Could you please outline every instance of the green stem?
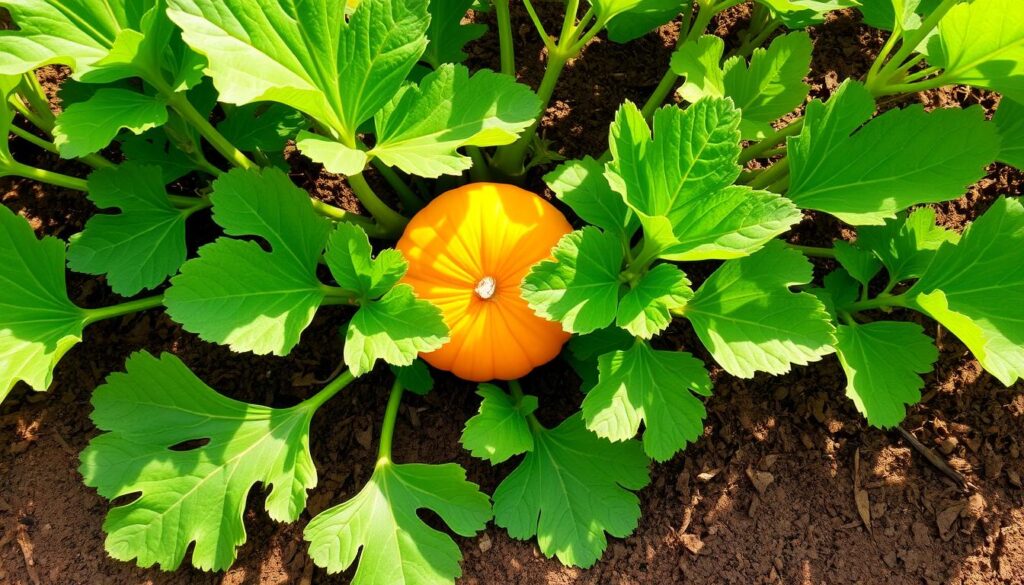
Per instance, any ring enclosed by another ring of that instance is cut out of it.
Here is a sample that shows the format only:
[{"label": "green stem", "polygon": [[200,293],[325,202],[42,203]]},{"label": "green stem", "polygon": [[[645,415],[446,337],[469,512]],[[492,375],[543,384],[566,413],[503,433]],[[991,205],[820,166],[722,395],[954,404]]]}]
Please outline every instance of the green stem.
[{"label": "green stem", "polygon": [[[884,91],[889,82],[897,77],[904,64],[920,44],[938,25],[947,12],[960,2],[960,0],[943,0],[941,4],[928,15],[920,28],[916,29],[909,34],[902,35],[900,48],[893,57],[878,70],[875,79],[869,78],[869,81],[875,81],[869,84],[869,88],[878,88]],[[876,95],[890,95],[885,93],[876,93]]]},{"label": "green stem", "polygon": [[[378,172],[395,191],[407,212],[414,213],[423,207],[423,202],[402,179],[394,169],[387,165],[377,158],[373,158],[372,163]],[[468,150],[477,149],[477,147],[467,147]]]},{"label": "green stem", "polygon": [[705,5],[702,1],[698,0],[698,12],[694,19],[693,24],[686,37],[684,44],[696,42],[705,32],[712,19],[716,13],[714,9],[713,5]]},{"label": "green stem", "polygon": [[538,16],[530,0],[523,0],[524,5],[535,27],[549,53],[554,50],[555,50],[556,46],[547,32],[542,22]]},{"label": "green stem", "polygon": [[36,146],[54,154],[59,154],[56,145],[49,141],[43,139],[13,124],[11,124],[8,129],[11,133]]},{"label": "green stem", "polygon": [[11,174],[70,189],[84,192],[88,191],[87,181],[79,178],[70,176],[55,172],[39,169],[13,161],[8,164],[8,169]]},{"label": "green stem", "polygon": [[941,68],[936,66],[932,66],[921,70],[914,73],[910,75],[905,78],[905,82],[911,83],[920,80],[941,70]]},{"label": "green stem", "polygon": [[645,119],[650,121],[657,109],[664,103],[668,96],[675,88],[678,82],[680,76],[675,73],[670,67],[665,74],[642,108],[641,112]]},{"label": "green stem", "polygon": [[392,444],[395,425],[404,388],[397,379],[392,387],[391,393],[388,401],[381,429],[381,434],[378,455],[377,465],[387,464],[391,461],[392,455]]},{"label": "green stem", "polygon": [[250,169],[257,166],[241,151],[228,140],[193,106],[184,93],[176,93],[169,87],[157,87],[168,101],[168,105],[199,132],[209,144],[234,165],[244,169]]},{"label": "green stem", "polygon": [[729,56],[737,55],[748,56],[757,48],[761,46],[772,34],[782,26],[781,21],[773,20],[753,37],[748,37],[735,51],[731,52]]},{"label": "green stem", "polygon": [[783,158],[775,163],[765,171],[759,174],[748,184],[751,188],[758,189],[764,189],[787,175],[789,167],[789,158]]},{"label": "green stem", "polygon": [[880,294],[876,298],[853,303],[847,307],[852,312],[858,312],[875,309],[886,309],[896,307],[907,307],[908,299],[902,295]]},{"label": "green stem", "polygon": [[804,254],[805,256],[823,258],[834,258],[837,257],[833,248],[829,248],[809,246],[787,243],[787,246]]},{"label": "green stem", "polygon": [[337,222],[345,222],[352,223],[361,227],[371,235],[376,237],[380,237],[382,233],[377,225],[370,219],[364,216],[350,212],[329,204],[321,200],[311,197],[310,200],[316,212],[321,215]]},{"label": "green stem", "polygon": [[491,180],[488,164],[481,148],[474,146],[465,147],[472,160],[472,166],[470,169],[470,175],[473,181],[478,182],[487,182]]},{"label": "green stem", "polygon": [[[511,394],[517,405],[522,403],[525,396],[518,380],[508,380],[508,384]],[[526,416],[531,429],[538,432],[543,430],[544,428],[534,414],[532,413]]]},{"label": "green stem", "polygon": [[495,8],[499,37],[501,72],[507,75],[515,77],[516,73],[514,49],[513,44],[509,0],[493,0],[493,4]]},{"label": "green stem", "polygon": [[361,202],[371,214],[380,226],[384,237],[397,238],[402,232],[408,222],[407,218],[396,212],[379,198],[368,183],[362,173],[348,175],[348,182]]},{"label": "green stem", "polygon": [[147,310],[161,306],[163,303],[163,294],[127,302],[111,306],[94,309],[83,309],[84,315],[84,325],[87,326],[93,323]]},{"label": "green stem", "polygon": [[57,120],[50,107],[49,99],[35,76],[35,72],[28,72],[23,75],[23,79],[20,85],[23,89],[24,96],[30,106],[41,119],[46,126],[39,126],[48,132],[52,132]]},{"label": "green stem", "polygon": [[16,95],[10,97],[8,101],[15,109],[19,114],[35,126],[48,134],[52,134],[53,126],[52,124],[49,125],[25,105],[25,103]]},{"label": "green stem", "polygon": [[570,46],[577,32],[577,19],[580,0],[567,0],[563,23],[558,41],[558,46],[563,47]]},{"label": "green stem", "polygon": [[350,384],[356,377],[351,371],[347,369],[336,377],[316,394],[298,405],[297,408],[309,408],[312,412],[318,409],[325,403],[339,392]]}]

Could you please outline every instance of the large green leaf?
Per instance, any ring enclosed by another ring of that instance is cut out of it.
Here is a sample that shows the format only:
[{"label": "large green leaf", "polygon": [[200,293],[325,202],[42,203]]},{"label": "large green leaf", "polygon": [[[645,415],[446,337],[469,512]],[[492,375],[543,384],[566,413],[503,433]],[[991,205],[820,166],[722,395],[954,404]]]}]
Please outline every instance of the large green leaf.
[{"label": "large green leaf", "polygon": [[891,110],[870,121],[875,101],[863,85],[847,80],[826,103],[815,100],[808,105],[804,128],[799,136],[789,139],[789,159],[791,163],[791,180],[787,196],[801,207],[827,212],[850,224],[859,225],[879,225],[899,211],[916,204],[945,201],[961,196],[967,186],[984,176],[986,166],[996,158],[999,148],[999,139],[993,124],[987,123],[981,107],[944,109],[927,112],[920,106]]},{"label": "large green leaf", "polygon": [[613,444],[588,431],[581,416],[575,413],[554,429],[533,428],[534,447],[496,489],[493,498],[496,525],[507,529],[510,536],[519,539],[528,539],[536,536],[541,552],[548,557],[556,556],[563,564],[589,568],[599,559],[607,545],[606,534],[621,538],[635,531],[640,514],[639,500],[634,493],[649,484],[648,461],[639,442],[633,440]]},{"label": "large green leaf", "polygon": [[114,373],[93,393],[93,421],[104,433],[92,439],[81,455],[80,471],[86,484],[108,499],[130,496],[130,501],[110,509],[103,526],[108,554],[121,561],[133,560],[145,568],[157,563],[166,571],[178,568],[192,544],[192,565],[205,570],[223,570],[229,568],[246,536],[243,520],[247,498],[255,483],[269,489],[265,508],[273,519],[284,522],[296,521],[306,505],[307,491],[316,485],[317,475],[308,447],[310,421],[316,409],[313,403],[303,403],[293,408],[277,409],[240,402],[221,395],[198,379],[178,358],[167,353],[158,358],[141,351],[128,358],[125,373]]},{"label": "large green leaf", "polygon": [[[176,208],[167,197],[160,168],[126,163],[117,168],[95,170],[89,177],[88,198],[101,209],[118,208],[122,213],[94,215],[87,223],[83,232],[72,239],[68,255],[68,265],[72,270],[89,274],[106,274],[108,283],[114,291],[123,296],[131,296],[145,289],[155,288],[176,272],[186,260],[185,221],[192,210]],[[197,206],[203,201],[196,199]]]},{"label": "large green leaf", "polygon": [[1001,138],[1001,148],[996,160],[1024,170],[1024,101],[1016,101],[1003,97],[993,118]]},{"label": "large green leaf", "polygon": [[1024,206],[1016,199],[1000,198],[966,230],[958,244],[944,243],[918,281],[906,294],[911,305],[933,317],[962,340],[986,369],[1008,387],[1024,376]]},{"label": "large green leaf", "polygon": [[549,187],[561,201],[568,205],[581,219],[606,231],[620,235],[625,240],[629,240],[639,226],[637,218],[625,204],[621,195],[612,190],[604,174],[604,164],[588,156],[582,159],[566,162],[547,174],[544,179]]},{"label": "large green leaf", "polygon": [[437,177],[443,174],[457,175],[472,166],[471,159],[457,151],[464,146],[498,146],[513,143],[524,129],[533,123],[541,107],[539,99],[527,86],[516,83],[513,77],[483,70],[471,76],[469,70],[461,65],[445,64],[422,80],[418,86],[408,86],[390,103],[378,113],[375,120],[377,141],[369,154],[378,158],[386,164],[420,176]]},{"label": "large green leaf", "polygon": [[723,65],[724,74],[723,85],[724,95],[733,99],[742,116],[740,129],[743,139],[759,139],[772,132],[772,123],[804,103],[810,88],[803,81],[810,69],[812,45],[809,35],[804,32],[794,32],[789,34],[776,37],[766,49],[760,48],[755,49],[748,64],[740,55],[730,58]]},{"label": "large green leaf", "polygon": [[395,96],[427,45],[426,32],[429,20],[426,1],[418,0],[362,0],[349,19],[345,19],[345,3],[331,0],[168,0],[170,18],[182,28],[185,41],[209,60],[208,74],[213,78],[223,102],[241,104],[267,100],[283,103],[303,112],[345,137],[353,140],[359,127]]},{"label": "large green leaf", "polygon": [[924,384],[919,374],[930,372],[939,354],[934,343],[916,323],[879,321],[860,325],[840,325],[837,330],[836,351],[847,378],[846,394],[872,426],[886,428],[898,425],[905,416],[905,405],[916,404],[920,399],[920,390]]},{"label": "large green leaf", "polygon": [[657,111],[654,117],[654,137],[636,106],[628,102],[621,107],[612,126],[610,141],[614,159],[608,166],[608,181],[640,218],[646,237],[658,243],[661,257],[675,261],[738,258],[752,253],[800,220],[800,213],[790,201],[772,193],[731,185],[741,172],[737,161],[740,151],[738,126],[741,116],[728,99],[703,99],[684,110],[671,106]]},{"label": "large green leaf", "polygon": [[642,421],[645,427],[643,442],[645,452],[656,461],[666,461],[702,434],[706,410],[697,395],[710,396],[712,387],[710,378],[702,363],[687,352],[654,350],[647,343],[638,341],[630,349],[606,354],[599,358],[599,383],[588,392],[581,408],[588,428],[600,436],[616,442],[635,438]]},{"label": "large green leaf", "polygon": [[683,309],[683,313],[692,323],[700,339],[723,369],[736,376],[748,378],[760,371],[776,374],[788,373],[792,364],[804,365],[832,352],[834,329],[826,309],[818,299],[811,294],[791,291],[789,287],[810,283],[812,276],[812,266],[798,251],[787,249],[781,241],[773,241],[760,252],[752,256],[727,262],[715,271],[700,287],[693,298]]},{"label": "large green leaf", "polygon": [[926,270],[940,246],[946,242],[956,242],[960,238],[958,233],[937,226],[935,211],[928,207],[922,207],[906,215],[902,214],[895,219],[887,219],[884,226],[863,226],[858,231],[857,247],[871,251],[877,256],[886,268],[891,281],[898,282],[920,276]]},{"label": "large green leaf", "polygon": [[637,39],[650,31],[671,21],[681,12],[684,4],[683,0],[642,0],[637,6],[630,10],[617,16],[607,24],[607,33],[610,40],[619,43],[625,43]]},{"label": "large green leaf", "polygon": [[0,74],[20,74],[48,64],[66,64],[72,69],[75,79],[100,83],[136,76],[180,90],[197,83],[201,76],[202,60],[183,45],[178,32],[165,15],[165,0],[8,0],[3,3],[19,30],[0,32]]},{"label": "large green leaf", "polygon": [[258,151],[269,153],[280,153],[289,139],[294,138],[300,130],[305,129],[308,125],[306,118],[299,112],[281,104],[247,104],[230,110],[224,120],[217,125],[217,130],[236,147],[247,152]]},{"label": "large green leaf", "polygon": [[705,97],[722,97],[724,93],[724,74],[720,65],[725,47],[723,39],[713,35],[703,35],[694,42],[686,42],[679,45],[673,53],[670,64],[673,73],[685,79],[677,92],[685,101],[696,102]]},{"label": "large green leaf", "polygon": [[468,420],[461,436],[460,442],[473,456],[490,461],[492,465],[499,464],[516,455],[533,450],[534,446],[533,436],[527,418],[538,408],[538,401],[535,396],[525,395],[518,401],[496,386],[489,384],[480,384],[477,393],[482,399],[478,413]]},{"label": "large green leaf", "polygon": [[6,75],[0,74],[0,135],[3,137],[0,141],[0,176],[5,176],[6,172],[4,168],[14,161],[9,149],[9,135],[10,129],[15,113],[8,101],[9,96],[13,93],[20,83],[21,77],[14,75]]},{"label": "large green leaf", "polygon": [[226,344],[235,350],[284,355],[290,351],[324,299],[324,287],[316,277],[316,266],[330,229],[329,223],[315,213],[306,193],[293,185],[287,175],[276,169],[246,171],[238,169],[226,174],[214,182],[212,197],[215,219],[230,236],[259,236],[270,244],[270,252],[266,251],[256,242],[224,238],[200,248],[198,258],[186,262],[164,297],[168,314],[188,330],[209,341]]},{"label": "large green leaf", "polygon": [[649,339],[664,330],[671,322],[671,311],[681,309],[693,295],[688,278],[681,270],[670,264],[660,264],[655,266],[641,277],[620,299],[615,323],[638,338]]},{"label": "large green leaf", "polygon": [[476,485],[466,480],[465,470],[458,465],[397,464],[383,461],[378,463],[369,482],[355,497],[316,516],[305,529],[304,537],[310,544],[310,555],[315,563],[333,574],[346,569],[360,559],[352,581],[353,585],[448,585],[461,575],[459,546],[446,534],[432,528],[417,515],[421,509],[436,513],[453,532],[465,537],[472,536],[484,528],[491,516],[489,500]]},{"label": "large green leaf", "polygon": [[137,134],[166,123],[168,118],[167,107],[161,98],[121,89],[101,89],[89,100],[73,104],[59,115],[53,131],[55,144],[63,158],[75,158],[96,152],[109,145],[120,130],[125,129]]},{"label": "large green leaf", "polygon": [[464,48],[466,44],[486,34],[488,28],[485,24],[475,23],[463,24],[462,22],[468,11],[474,4],[474,0],[429,0],[430,26],[427,32],[429,43],[421,59],[436,69],[443,63],[462,63],[467,57]]},{"label": "large green leaf", "polygon": [[952,84],[964,84],[996,90],[1019,101],[1024,101],[1024,4],[1018,0],[976,0],[955,6],[939,21],[938,34],[931,38],[928,45],[928,60],[932,65],[942,68],[942,79]]},{"label": "large green leaf", "polygon": [[591,226],[563,236],[553,250],[553,260],[546,260],[533,266],[521,285],[522,296],[538,315],[552,321],[559,321],[565,330],[574,333],[588,333],[607,326],[613,322],[616,316],[619,299],[625,287],[620,277],[624,256],[622,243],[615,235]]},{"label": "large green leaf", "polygon": [[20,379],[37,391],[45,391],[50,385],[56,364],[69,349],[81,340],[86,317],[85,312],[73,304],[67,296],[65,277],[65,245],[61,240],[48,237],[37,240],[28,222],[5,207],[0,205],[0,277],[0,402]]},{"label": "large green leaf", "polygon": [[[787,27],[791,29],[798,29],[822,23],[829,12],[857,6],[862,2],[856,0],[755,0],[769,8],[776,17]],[[865,0],[868,1],[883,2],[886,0]]]}]

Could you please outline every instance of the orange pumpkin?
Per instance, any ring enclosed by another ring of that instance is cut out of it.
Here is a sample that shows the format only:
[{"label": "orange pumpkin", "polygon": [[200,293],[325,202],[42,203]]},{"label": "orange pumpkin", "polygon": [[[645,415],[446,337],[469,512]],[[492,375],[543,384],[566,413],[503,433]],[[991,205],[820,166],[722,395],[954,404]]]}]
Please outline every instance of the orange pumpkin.
[{"label": "orange pumpkin", "polygon": [[533,265],[550,257],[553,246],[573,228],[555,207],[534,194],[510,185],[485,183],[475,183],[446,192],[430,203],[411,220],[397,246],[409,261],[409,269],[403,281],[413,286],[418,296],[438,305],[450,330],[450,342],[434,352],[421,356],[430,364],[468,380],[516,379],[554,358],[569,337],[558,324],[537,317],[520,296],[520,283]]}]

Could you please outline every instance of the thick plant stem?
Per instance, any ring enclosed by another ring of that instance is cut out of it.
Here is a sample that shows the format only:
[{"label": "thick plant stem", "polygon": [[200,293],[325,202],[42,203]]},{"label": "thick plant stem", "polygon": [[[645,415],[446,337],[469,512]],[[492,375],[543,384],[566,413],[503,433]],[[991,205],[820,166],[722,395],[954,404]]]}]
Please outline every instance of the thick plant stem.
[{"label": "thick plant stem", "polygon": [[759,174],[748,184],[751,188],[758,189],[764,189],[775,183],[786,176],[789,170],[789,158],[783,158],[771,166],[765,171]]},{"label": "thick plant stem", "polygon": [[10,162],[7,166],[8,173],[45,183],[78,191],[87,192],[88,190],[87,182],[82,179],[62,174],[33,167],[16,162]]},{"label": "thick plant stem", "polygon": [[517,176],[522,173],[524,161],[527,153],[540,124],[541,120],[549,105],[559,78],[570,57],[557,50],[549,53],[549,57],[546,69],[537,93],[542,105],[541,113],[531,126],[524,131],[516,142],[506,147],[499,149],[494,159],[495,167],[503,173],[509,176]]},{"label": "thick plant stem", "polygon": [[169,88],[158,88],[168,100],[168,104],[186,121],[195,128],[204,139],[232,164],[243,169],[250,169],[257,166],[227,139],[199,112],[195,108],[183,93],[176,93]]},{"label": "thick plant stem", "polygon": [[380,226],[382,233],[382,237],[393,238],[400,236],[409,220],[392,209],[378,197],[361,173],[348,176],[348,182],[359,199]]},{"label": "thick plant stem", "polygon": [[875,309],[886,309],[896,307],[907,307],[908,299],[903,295],[880,294],[876,298],[863,301],[855,302],[848,306],[849,311],[858,312]]},{"label": "thick plant stem", "polygon": [[316,410],[355,380],[356,376],[347,369],[336,377],[316,394],[298,405],[298,408],[308,408],[312,411]]},{"label": "thick plant stem", "polygon": [[514,50],[513,44],[509,0],[491,0],[495,8],[499,37],[501,73],[515,77],[516,73]]},{"label": "thick plant stem", "polygon": [[783,144],[788,137],[798,134],[802,129],[804,122],[804,118],[799,118],[785,127],[766,137],[760,141],[744,149],[741,153],[739,160],[740,164],[744,164],[754,159],[763,157],[777,146]]},{"label": "thick plant stem", "polygon": [[8,129],[10,133],[42,149],[54,154],[59,154],[58,150],[54,143],[41,138],[13,124],[11,124]]},{"label": "thick plant stem", "polygon": [[395,425],[404,388],[397,379],[392,387],[391,393],[388,401],[381,429],[381,434],[378,454],[377,465],[385,465],[391,462],[392,454],[392,444]]},{"label": "thick plant stem", "polygon": [[[413,212],[417,211],[423,207],[423,202],[402,179],[395,170],[385,164],[377,158],[372,158],[372,164],[380,174],[395,191],[407,212]],[[478,147],[466,147],[471,153],[473,149],[479,151]]]},{"label": "thick plant stem", "polygon": [[641,113],[646,120],[650,121],[656,111],[665,101],[671,92],[675,89],[680,77],[670,67],[641,109]]},{"label": "thick plant stem", "polygon": [[163,295],[154,296],[127,302],[116,305],[94,309],[82,309],[85,316],[84,325],[89,325],[96,322],[147,310],[161,306],[163,303]]},{"label": "thick plant stem", "polygon": [[[518,380],[509,380],[508,383],[511,395],[518,405],[521,403],[525,396]],[[537,432],[544,429],[543,425],[542,425],[533,413],[531,413],[526,417],[530,426],[533,431]]]},{"label": "thick plant stem", "polygon": [[52,132],[57,120],[50,107],[49,99],[33,72],[28,72],[23,75],[21,85],[25,99],[44,125],[40,127],[48,132]]},{"label": "thick plant stem", "polygon": [[787,243],[787,247],[798,251],[809,257],[828,258],[835,258],[836,256],[834,249],[828,248],[809,246]]}]

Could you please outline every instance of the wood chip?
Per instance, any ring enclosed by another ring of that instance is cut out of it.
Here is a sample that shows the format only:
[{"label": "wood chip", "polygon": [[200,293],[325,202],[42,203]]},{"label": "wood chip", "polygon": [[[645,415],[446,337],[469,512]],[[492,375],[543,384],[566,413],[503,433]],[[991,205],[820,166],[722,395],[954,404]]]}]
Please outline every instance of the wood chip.
[{"label": "wood chip", "polygon": [[872,529],[870,507],[870,500],[869,493],[860,486],[860,453],[859,448],[855,450],[853,476],[855,503],[858,514],[864,526],[869,533],[872,533]]},{"label": "wood chip", "polygon": [[691,534],[683,534],[679,536],[681,544],[690,552],[695,555],[698,555],[704,547],[704,543],[698,536]]},{"label": "wood chip", "polygon": [[699,481],[704,482],[709,481],[719,474],[722,468],[716,468],[701,473],[696,476]]},{"label": "wood chip", "polygon": [[764,495],[767,489],[774,480],[774,476],[768,472],[756,471],[753,469],[748,467],[746,470],[746,474],[760,495]]},{"label": "wood chip", "polygon": [[22,553],[26,567],[26,571],[33,585],[40,585],[40,580],[33,556],[34,547],[28,535],[27,529],[25,525],[18,523],[18,530],[16,538]]},{"label": "wood chip", "polygon": [[493,546],[493,542],[489,535],[485,532],[481,536],[478,541],[478,547],[481,552],[484,553],[488,552]]},{"label": "wood chip", "polygon": [[954,526],[965,507],[965,503],[961,502],[943,509],[936,515],[936,521],[940,534],[940,538],[944,541],[949,541],[955,534]]}]

